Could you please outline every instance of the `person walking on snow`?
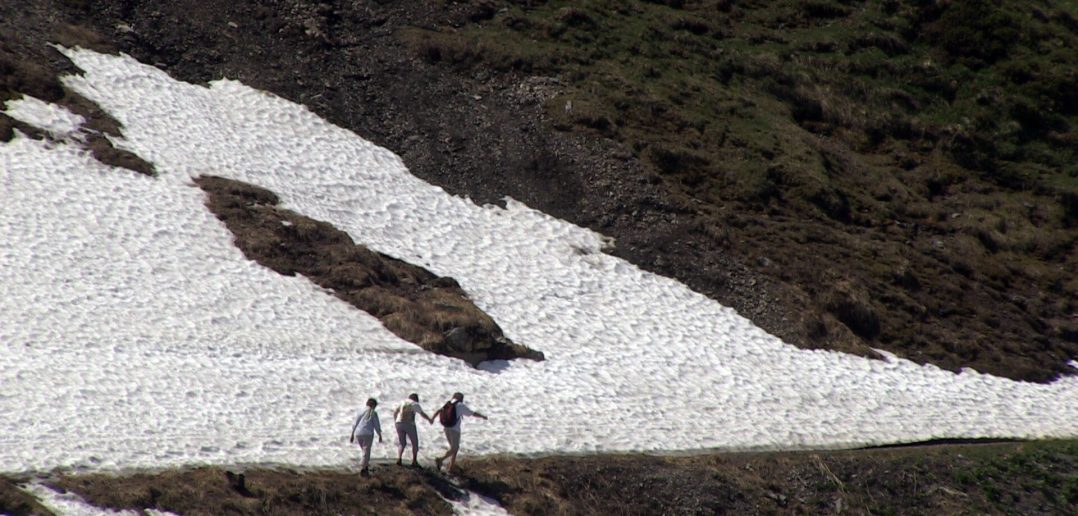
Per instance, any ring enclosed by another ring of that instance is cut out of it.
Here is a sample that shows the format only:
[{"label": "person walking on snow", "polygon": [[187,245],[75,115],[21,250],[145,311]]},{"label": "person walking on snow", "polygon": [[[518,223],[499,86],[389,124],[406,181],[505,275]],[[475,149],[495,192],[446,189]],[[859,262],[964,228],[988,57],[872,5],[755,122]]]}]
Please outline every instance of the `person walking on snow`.
[{"label": "person walking on snow", "polygon": [[373,443],[374,433],[377,433],[379,443],[382,443],[382,432],[377,412],[376,413],[377,400],[373,398],[369,398],[366,403],[366,407],[360,410],[353,426],[349,443],[357,441],[362,451],[360,476],[369,477],[369,466],[371,450]]},{"label": "person walking on snow", "polygon": [[451,472],[454,467],[460,445],[461,435],[461,421],[464,416],[472,416],[487,420],[487,416],[472,410],[463,403],[463,394],[457,391],[447,403],[435,413],[431,420],[438,419],[442,423],[449,446],[449,450],[441,457],[435,458],[436,469],[441,470],[442,462],[449,458],[449,463],[446,471]]},{"label": "person walking on snow", "polygon": [[430,423],[434,420],[425,413],[419,403],[419,396],[413,393],[393,411],[398,443],[397,466],[402,465],[402,456],[408,440],[412,443],[412,467],[418,467],[417,457],[418,453],[418,434],[415,422],[415,417],[417,413]]}]

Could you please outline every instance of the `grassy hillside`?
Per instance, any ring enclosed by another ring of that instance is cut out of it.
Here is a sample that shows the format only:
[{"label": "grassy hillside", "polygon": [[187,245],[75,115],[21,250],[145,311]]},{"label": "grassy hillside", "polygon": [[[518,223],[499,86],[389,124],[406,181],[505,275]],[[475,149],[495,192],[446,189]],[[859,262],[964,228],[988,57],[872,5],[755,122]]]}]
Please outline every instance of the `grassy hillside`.
[{"label": "grassy hillside", "polygon": [[[404,28],[399,34],[428,63],[469,71],[491,70],[510,75],[553,75],[565,86],[544,105],[554,130],[590,134],[624,143],[649,171],[645,181],[673,193],[676,203],[663,209],[681,216],[676,232],[642,244],[654,248],[643,265],[684,279],[695,288],[720,298],[731,297],[721,280],[685,270],[706,267],[707,254],[729,253],[775,284],[792,287],[779,298],[793,321],[768,328],[796,343],[868,353],[865,344],[952,369],[967,367],[1015,378],[1045,380],[1062,371],[1078,351],[1076,223],[1078,219],[1078,80],[1078,3],[1070,1],[792,1],[596,2],[479,2],[468,26]],[[696,260],[659,260],[658,254],[693,254]]]},{"label": "grassy hillside", "polygon": [[[616,253],[647,269],[672,276],[727,304],[793,344],[871,354],[874,347],[953,369],[969,366],[1015,379],[1048,380],[1078,356],[1078,249],[1078,190],[1075,149],[1078,1],[940,1],[494,1],[407,2],[48,0],[32,2],[1,1],[0,101],[30,93],[50,101],[81,102],[60,87],[56,74],[75,71],[47,42],[126,52],[187,81],[228,76],[306,105],[321,116],[398,152],[416,175],[483,203],[507,196],[618,238]],[[461,481],[470,488],[494,496],[516,513],[648,513],[664,507],[679,513],[941,512],[1067,514],[1078,511],[1078,447],[1068,441],[842,452],[654,457],[495,458],[467,463]],[[349,472],[250,471],[242,490],[218,467],[127,476],[54,474],[49,481],[109,507],[154,507],[189,512],[317,512],[446,513],[449,509],[434,493],[453,493],[436,474],[384,467],[368,482]],[[0,513],[34,513],[44,510],[15,486],[27,478],[0,478]],[[152,173],[152,167],[107,145],[103,137],[94,154],[103,161]],[[0,114],[0,142],[28,128]],[[101,134],[120,135],[122,127],[86,113]]]}]

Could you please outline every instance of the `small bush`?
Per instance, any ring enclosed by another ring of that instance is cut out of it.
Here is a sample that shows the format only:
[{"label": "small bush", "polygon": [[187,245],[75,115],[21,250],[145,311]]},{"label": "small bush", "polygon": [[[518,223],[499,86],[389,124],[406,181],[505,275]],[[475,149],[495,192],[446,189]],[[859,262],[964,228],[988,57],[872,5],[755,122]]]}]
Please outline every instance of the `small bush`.
[{"label": "small bush", "polygon": [[950,3],[930,31],[931,36],[953,58],[967,61],[977,67],[992,63],[1007,55],[1021,36],[1018,23],[1013,14],[1000,8],[997,2],[990,0],[969,0]]},{"label": "small bush", "polygon": [[864,48],[878,48],[888,56],[900,55],[909,52],[909,45],[899,37],[889,33],[875,32],[860,36],[853,41],[849,47],[851,53]]},{"label": "small bush", "polygon": [[878,336],[881,329],[880,320],[865,293],[860,292],[853,288],[847,283],[843,283],[836,286],[825,301],[826,309],[858,336],[870,340]]},{"label": "small bush", "polygon": [[689,18],[680,18],[671,23],[671,28],[675,30],[687,31],[693,34],[700,35],[706,34],[711,31],[711,27],[705,22],[701,20]]},{"label": "small bush", "polygon": [[1075,227],[1078,223],[1078,192],[1072,192],[1074,191],[1061,193],[1060,202],[1063,212],[1063,221],[1066,227]]},{"label": "small bush", "polygon": [[658,145],[654,145],[649,150],[648,155],[649,161],[657,167],[662,173],[671,174],[685,172],[691,169],[705,167],[709,164],[707,158],[682,148],[671,148]]},{"label": "small bush", "polygon": [[803,16],[807,18],[833,19],[848,16],[851,12],[850,8],[830,1],[824,1],[814,0],[805,2],[801,5],[800,9]]},{"label": "small bush", "polygon": [[596,22],[587,12],[576,8],[568,7],[560,10],[556,13],[556,18],[567,26],[589,30],[596,28]]}]

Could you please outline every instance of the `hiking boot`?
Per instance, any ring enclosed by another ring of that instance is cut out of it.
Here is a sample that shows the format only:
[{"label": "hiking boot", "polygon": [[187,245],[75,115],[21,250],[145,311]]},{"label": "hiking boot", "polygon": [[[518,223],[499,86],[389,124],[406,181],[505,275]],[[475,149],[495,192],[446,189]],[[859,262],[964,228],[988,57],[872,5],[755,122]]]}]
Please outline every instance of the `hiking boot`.
[{"label": "hiking boot", "polygon": [[436,470],[440,472],[441,468],[443,460],[441,457],[439,457],[435,459]]},{"label": "hiking boot", "polygon": [[402,466],[402,461],[403,460],[399,459],[396,461],[396,465],[398,466]]},{"label": "hiking boot", "polygon": [[417,461],[413,461],[411,464],[411,468],[413,468],[417,469],[421,467],[419,463]]},{"label": "hiking boot", "polygon": [[370,474],[368,468],[363,468],[360,472],[360,476],[366,478],[370,476]]}]

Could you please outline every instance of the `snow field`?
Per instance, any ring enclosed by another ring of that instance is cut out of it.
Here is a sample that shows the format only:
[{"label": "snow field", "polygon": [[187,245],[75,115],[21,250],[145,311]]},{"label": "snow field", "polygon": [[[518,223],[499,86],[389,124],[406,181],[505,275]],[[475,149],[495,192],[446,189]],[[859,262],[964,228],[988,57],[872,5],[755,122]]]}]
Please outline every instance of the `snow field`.
[{"label": "snow field", "polygon": [[[59,141],[43,142],[20,136],[0,148],[0,282],[6,294],[0,303],[0,463],[11,472],[65,467],[97,469],[211,463],[351,464],[357,454],[346,442],[354,414],[368,396],[378,397],[386,444],[374,446],[377,459],[395,456],[391,409],[410,392],[418,392],[429,414],[453,391],[464,391],[468,405],[492,418],[464,422],[463,454],[847,447],[950,437],[1078,437],[1078,379],[1071,377],[1043,386],[972,373],[956,374],[898,359],[873,361],[833,352],[799,350],[770,336],[737,314],[672,280],[651,274],[601,252],[605,238],[508,200],[506,208],[475,205],[411,176],[397,156],[317,117],[303,107],[226,79],[198,87],[125,57],[64,50],[85,74],[64,79],[67,86],[98,104],[124,125],[124,139],[115,143],[154,164],[160,176],[152,178],[98,164],[77,145],[79,118],[33,98],[8,102],[7,114],[50,131]],[[456,360],[430,355],[384,330],[378,321],[331,296],[301,277],[283,277],[243,258],[190,179],[204,173],[232,178],[275,191],[286,208],[333,224],[367,247],[456,278],[477,304],[493,316],[510,338],[547,354],[546,362],[487,363],[477,371]],[[419,425],[426,457],[445,448],[438,427]]]}]

